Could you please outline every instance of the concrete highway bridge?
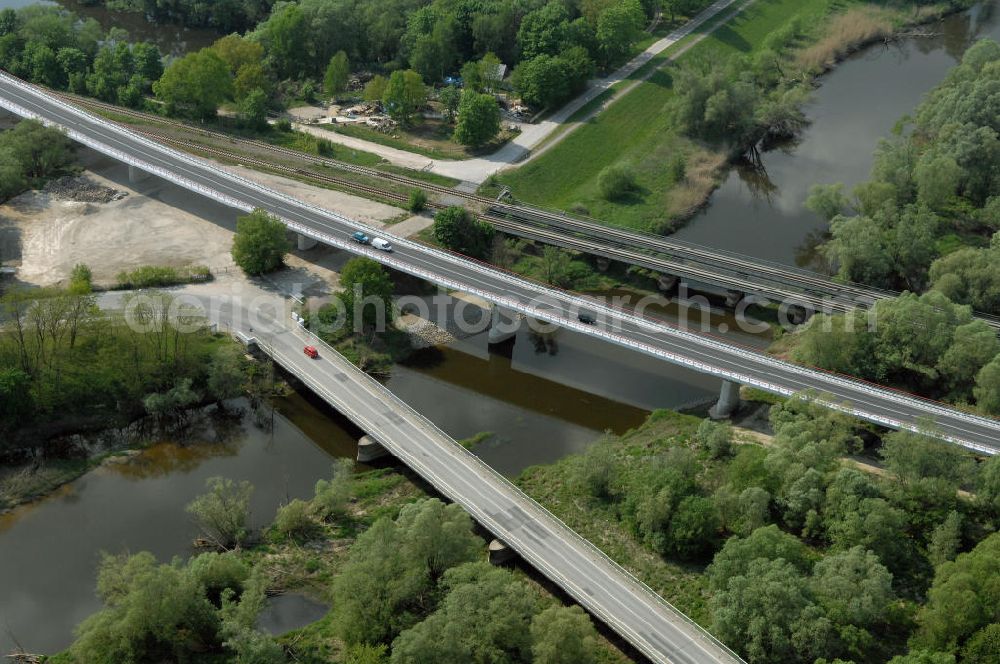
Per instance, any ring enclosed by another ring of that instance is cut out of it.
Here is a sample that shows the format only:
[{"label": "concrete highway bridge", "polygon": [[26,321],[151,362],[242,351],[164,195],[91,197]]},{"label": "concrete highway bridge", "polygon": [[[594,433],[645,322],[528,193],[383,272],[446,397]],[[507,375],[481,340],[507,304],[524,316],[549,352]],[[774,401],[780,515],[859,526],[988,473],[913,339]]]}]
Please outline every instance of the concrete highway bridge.
[{"label": "concrete highway bridge", "polygon": [[[295,199],[228,172],[215,165],[144,138],[123,127],[95,117],[44,90],[4,73],[0,74],[0,106],[23,117],[35,118],[64,129],[71,138],[100,152],[242,211],[262,208],[281,218],[302,240],[317,241],[377,260],[385,265],[443,286],[477,295],[503,310],[575,330],[686,367],[714,375],[724,380],[723,398],[718,411],[722,415],[733,400],[734,385],[745,384],[784,396],[811,390],[832,407],[887,427],[919,430],[926,419],[934,420],[938,437],[988,455],[1000,450],[1000,422],[902,392],[850,378],[784,362],[759,351],[675,327],[519,277],[465,257],[402,238],[394,238],[395,251],[389,254],[354,242],[350,237],[358,229],[375,236],[384,232],[334,213]],[[580,314],[594,318],[595,324],[581,323]]]}]

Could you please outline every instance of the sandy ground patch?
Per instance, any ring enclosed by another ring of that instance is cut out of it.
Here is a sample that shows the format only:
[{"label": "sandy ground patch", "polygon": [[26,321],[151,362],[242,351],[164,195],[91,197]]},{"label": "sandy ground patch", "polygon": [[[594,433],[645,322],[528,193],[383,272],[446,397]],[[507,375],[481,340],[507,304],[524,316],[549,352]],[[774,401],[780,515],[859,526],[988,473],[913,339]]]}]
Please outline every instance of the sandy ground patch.
[{"label": "sandy ground patch", "polygon": [[[0,206],[0,262],[17,267],[17,279],[33,285],[54,285],[65,281],[76,264],[84,263],[91,267],[97,285],[111,285],[119,272],[144,265],[206,265],[217,274],[235,270],[229,252],[237,218],[241,213],[152,176],[136,183],[129,182],[127,166],[83,148],[79,157],[88,181],[127,193],[122,199],[106,203],[71,201],[44,191],[27,192]],[[230,167],[242,175],[305,201],[379,227],[400,216],[399,208],[279,177]],[[290,292],[324,292],[337,287],[337,273],[351,255],[322,245],[307,251],[294,251],[289,257],[289,268],[276,276]],[[416,233],[432,221],[418,216],[394,226],[393,233]]]},{"label": "sandy ground patch", "polygon": [[263,173],[246,168],[225,164],[224,169],[305,202],[330,210],[339,212],[364,223],[381,227],[389,220],[399,216],[402,209],[343,192],[321,188],[277,175]]}]

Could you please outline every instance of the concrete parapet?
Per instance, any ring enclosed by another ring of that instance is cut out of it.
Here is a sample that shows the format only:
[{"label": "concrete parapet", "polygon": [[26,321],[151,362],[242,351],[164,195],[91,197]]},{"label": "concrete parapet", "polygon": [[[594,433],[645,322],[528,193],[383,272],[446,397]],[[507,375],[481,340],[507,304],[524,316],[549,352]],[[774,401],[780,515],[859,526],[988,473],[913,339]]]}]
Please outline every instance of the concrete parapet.
[{"label": "concrete parapet", "polygon": [[495,538],[488,544],[488,556],[490,564],[496,565],[500,565],[510,561],[516,556],[515,552],[503,542]]},{"label": "concrete parapet", "polygon": [[723,419],[727,418],[740,407],[740,384],[729,380],[723,380],[719,399],[717,403],[709,409],[709,416],[713,419]]},{"label": "concrete parapet", "polygon": [[389,455],[391,453],[377,441],[365,434],[358,442],[357,461],[361,463],[367,463]]}]

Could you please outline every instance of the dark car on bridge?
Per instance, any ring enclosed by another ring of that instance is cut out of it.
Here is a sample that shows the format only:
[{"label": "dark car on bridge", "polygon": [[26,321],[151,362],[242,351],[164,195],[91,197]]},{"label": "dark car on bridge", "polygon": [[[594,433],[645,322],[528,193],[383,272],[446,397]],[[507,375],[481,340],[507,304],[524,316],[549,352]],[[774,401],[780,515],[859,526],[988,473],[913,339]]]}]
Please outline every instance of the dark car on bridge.
[{"label": "dark car on bridge", "polygon": [[370,243],[370,239],[364,232],[358,231],[352,234],[352,238],[354,241],[360,244],[366,245]]}]

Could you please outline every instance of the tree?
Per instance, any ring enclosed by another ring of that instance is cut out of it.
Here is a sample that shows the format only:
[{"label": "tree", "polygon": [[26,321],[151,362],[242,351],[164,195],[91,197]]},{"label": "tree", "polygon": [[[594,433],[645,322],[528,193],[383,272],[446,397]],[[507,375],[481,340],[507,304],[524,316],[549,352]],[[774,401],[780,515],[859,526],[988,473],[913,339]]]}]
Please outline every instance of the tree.
[{"label": "tree", "polygon": [[317,481],[314,491],[313,506],[323,519],[340,516],[346,512],[347,505],[351,495],[351,481],[354,471],[354,462],[350,459],[341,458],[334,462],[332,475],[330,480],[321,479]]},{"label": "tree", "polygon": [[580,607],[575,605],[567,607],[553,605],[536,615],[531,622],[532,655],[534,664],[595,664],[597,647],[596,632],[589,617]]},{"label": "tree", "polygon": [[268,127],[267,116],[267,95],[262,89],[258,88],[247,93],[239,103],[239,119],[246,126],[257,130],[261,130]]},{"label": "tree", "polygon": [[364,257],[356,257],[347,262],[341,272],[340,284],[343,290],[339,295],[345,306],[348,321],[354,324],[356,329],[360,327],[371,328],[384,331],[388,322],[393,319],[393,303],[392,299],[393,285],[388,273],[384,267],[372,259]]},{"label": "tree", "polygon": [[460,206],[452,206],[438,212],[435,216],[433,230],[435,239],[448,249],[476,258],[487,258],[492,247],[495,230],[491,224],[476,218],[464,208]]},{"label": "tree", "polygon": [[831,652],[835,637],[834,625],[824,616],[821,608],[814,603],[807,579],[789,561],[758,558],[750,562],[746,569],[746,574],[731,577],[725,587],[710,599],[713,631],[721,640],[743,653],[751,664],[765,663],[809,661]]},{"label": "tree", "polygon": [[143,80],[146,88],[163,75],[164,71],[162,60],[162,55],[157,46],[148,42],[140,42],[132,45],[132,53],[135,73],[139,75]]},{"label": "tree", "polygon": [[207,493],[197,497],[187,505],[186,511],[191,514],[203,535],[219,548],[226,549],[239,546],[249,536],[250,500],[253,490],[252,484],[245,481],[237,483],[230,479],[219,477],[211,477],[206,482]]},{"label": "tree", "polygon": [[849,205],[847,198],[843,193],[843,183],[837,183],[829,185],[816,184],[811,187],[805,204],[808,209],[827,221],[845,213]]},{"label": "tree", "polygon": [[980,409],[987,413],[994,414],[1000,414],[1000,354],[977,373],[973,391],[975,398]]},{"label": "tree", "polygon": [[907,655],[899,655],[890,660],[888,664],[955,664],[955,656],[949,653],[939,652],[934,652],[923,650],[910,651]]},{"label": "tree", "polygon": [[541,7],[526,14],[522,20],[517,36],[517,41],[520,48],[522,60],[529,60],[543,54],[554,55],[560,50],[565,42],[569,25],[569,15],[565,5],[553,0]]},{"label": "tree", "polygon": [[251,63],[241,67],[237,73],[233,81],[233,97],[237,102],[241,102],[247,98],[251,93],[257,90],[265,91],[265,96],[270,88],[270,83],[267,78],[263,66],[259,63]]},{"label": "tree", "polygon": [[491,94],[480,94],[467,89],[462,95],[457,122],[453,136],[457,142],[474,147],[480,147],[495,138],[500,130],[500,108]]},{"label": "tree", "polygon": [[159,565],[151,553],[143,552],[132,556],[105,556],[101,563],[98,578],[98,593],[104,605],[102,609],[85,620],[77,629],[77,639],[69,650],[75,660],[104,664],[132,661],[188,661],[197,653],[219,645],[217,638],[219,619],[198,578],[187,570],[176,560],[168,565]]},{"label": "tree", "polygon": [[324,77],[324,91],[327,96],[335,98],[346,90],[350,77],[350,64],[347,55],[344,51],[338,51],[331,59],[327,67]]},{"label": "tree", "polygon": [[93,292],[92,272],[86,264],[80,263],[75,265],[71,272],[68,289],[71,294],[78,295],[85,295]]},{"label": "tree", "polygon": [[597,22],[596,36],[606,63],[611,63],[627,55],[631,45],[641,35],[645,19],[645,13],[639,0],[626,0],[608,6],[600,15]]},{"label": "tree", "polygon": [[294,499],[286,504],[279,507],[274,522],[275,529],[283,535],[294,538],[305,536],[314,530],[316,525],[309,514],[309,504],[300,499]]},{"label": "tree", "polygon": [[412,70],[401,71],[397,70],[391,74],[385,88],[382,98],[383,105],[387,114],[402,124],[408,124],[411,120],[413,115],[426,101],[426,89],[421,75]]},{"label": "tree", "polygon": [[287,236],[287,229],[282,222],[262,209],[256,209],[252,213],[238,218],[236,233],[233,240],[232,255],[235,262],[246,274],[254,276],[275,270],[282,265],[286,253],[292,248]]},{"label": "tree", "polygon": [[417,188],[410,191],[407,207],[409,211],[416,214],[424,210],[427,202],[427,194],[421,189]]},{"label": "tree", "polygon": [[995,518],[1000,517],[1000,456],[992,456],[985,462],[980,470],[977,484],[976,493],[978,503]]},{"label": "tree", "polygon": [[732,448],[732,439],[733,435],[732,426],[727,422],[718,422],[705,418],[699,425],[696,435],[698,444],[708,450],[712,458],[719,459],[730,455]]},{"label": "tree", "polygon": [[0,371],[0,432],[7,434],[11,433],[31,420],[34,409],[34,402],[31,390],[31,379],[29,375],[20,369],[13,367],[2,367]]},{"label": "tree", "polygon": [[613,164],[602,169],[598,177],[598,186],[602,197],[609,201],[621,200],[637,190],[638,185],[634,171],[626,165],[620,164]]},{"label": "tree", "polygon": [[366,531],[359,536],[350,550],[347,563],[333,585],[334,606],[333,621],[337,634],[348,644],[366,643],[371,644],[388,643],[398,634],[415,623],[417,618],[412,609],[432,590],[434,580],[447,569],[473,559],[481,542],[473,535],[471,520],[457,505],[445,505],[435,498],[404,506],[396,522],[384,517],[379,519]]},{"label": "tree", "polygon": [[206,48],[173,61],[153,87],[156,96],[165,103],[168,113],[174,114],[182,110],[191,111],[196,117],[208,119],[215,117],[218,106],[232,95],[232,78],[227,65],[212,49]]},{"label": "tree", "polygon": [[612,498],[615,486],[617,465],[612,446],[603,441],[589,447],[583,454],[577,456],[571,476],[572,482],[581,488],[588,495],[604,500]]},{"label": "tree", "polygon": [[914,639],[915,644],[933,650],[952,652],[969,637],[989,624],[1000,622],[1000,597],[994,580],[1000,575],[1000,534],[994,533],[982,541],[969,553],[961,554],[952,562],[945,562],[937,568],[927,601],[917,615],[919,630]]},{"label": "tree", "polygon": [[928,557],[931,563],[936,566],[954,559],[961,544],[962,515],[958,512],[953,510],[948,515],[946,519],[933,531],[928,547]]},{"label": "tree", "polygon": [[941,441],[929,434],[917,433],[906,430],[898,430],[885,436],[880,454],[885,462],[886,468],[902,482],[914,482],[926,478],[936,478],[945,480],[955,488],[974,473],[974,461],[961,448]]},{"label": "tree", "polygon": [[446,592],[439,608],[427,618],[401,634],[393,643],[391,661],[395,664],[414,662],[434,662],[438,664],[461,664],[490,661],[527,661],[530,656],[530,624],[537,605],[533,593],[508,570],[491,566],[485,562],[476,562],[454,568],[445,573],[442,585]]},{"label": "tree", "polygon": [[682,558],[694,559],[712,550],[715,544],[721,524],[719,515],[714,504],[710,499],[692,495],[681,500],[671,518],[666,537],[666,550]]},{"label": "tree", "polygon": [[387,87],[387,80],[383,77],[376,74],[365,86],[363,92],[363,98],[367,101],[382,101]]},{"label": "tree", "polygon": [[997,338],[995,330],[982,320],[978,319],[955,328],[951,345],[940,358],[937,366],[943,379],[947,380],[955,396],[970,396],[975,378],[982,368],[1000,353],[1000,342]]},{"label": "tree", "polygon": [[210,392],[219,402],[235,398],[242,394],[246,378],[246,365],[241,347],[233,345],[228,345],[215,352],[209,365],[207,385]]},{"label": "tree", "polygon": [[225,62],[231,74],[235,75],[246,66],[258,65],[263,61],[265,54],[264,46],[259,42],[248,39],[234,33],[220,38],[211,47],[215,54]]},{"label": "tree", "polygon": [[448,85],[439,92],[439,100],[444,107],[448,121],[453,122],[457,113],[461,101],[463,96],[461,91],[456,85]]},{"label": "tree", "polygon": [[727,540],[720,551],[715,556],[712,563],[705,572],[710,586],[713,590],[724,590],[731,578],[747,575],[751,563],[756,559],[781,560],[789,563],[800,572],[808,571],[811,565],[807,548],[798,538],[783,532],[774,524],[753,531],[747,538],[733,537]]},{"label": "tree", "polygon": [[976,632],[966,643],[962,650],[962,662],[982,664],[1000,664],[1000,624],[993,623]]},{"label": "tree", "polygon": [[810,582],[815,596],[830,620],[839,625],[853,625],[864,629],[868,629],[885,620],[887,607],[896,598],[892,588],[892,576],[875,554],[858,546],[841,552],[828,555],[817,563]]}]

